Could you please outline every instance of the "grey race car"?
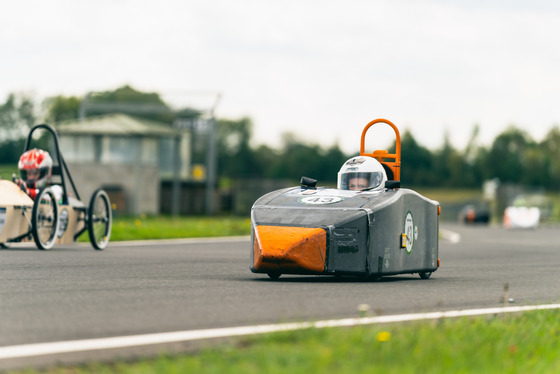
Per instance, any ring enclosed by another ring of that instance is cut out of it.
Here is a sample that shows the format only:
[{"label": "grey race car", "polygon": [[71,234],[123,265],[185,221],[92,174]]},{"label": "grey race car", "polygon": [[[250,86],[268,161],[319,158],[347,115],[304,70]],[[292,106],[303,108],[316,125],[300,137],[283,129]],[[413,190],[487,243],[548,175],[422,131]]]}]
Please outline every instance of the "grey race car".
[{"label": "grey race car", "polygon": [[[266,273],[271,279],[277,279],[281,274],[354,275],[370,279],[377,279],[387,275],[418,273],[422,279],[428,279],[439,267],[438,240],[440,204],[411,190],[400,188],[400,137],[397,127],[388,120],[378,119],[367,124],[362,133],[360,156],[350,159],[343,165],[338,177],[338,188],[316,187],[316,180],[303,177],[300,186],[278,190],[264,195],[255,202],[251,210],[252,244],[250,270],[255,273]],[[366,131],[376,123],[385,123],[392,127],[396,136],[396,152],[392,155],[383,149],[366,154],[364,147]],[[364,186],[358,184],[361,176]]]}]

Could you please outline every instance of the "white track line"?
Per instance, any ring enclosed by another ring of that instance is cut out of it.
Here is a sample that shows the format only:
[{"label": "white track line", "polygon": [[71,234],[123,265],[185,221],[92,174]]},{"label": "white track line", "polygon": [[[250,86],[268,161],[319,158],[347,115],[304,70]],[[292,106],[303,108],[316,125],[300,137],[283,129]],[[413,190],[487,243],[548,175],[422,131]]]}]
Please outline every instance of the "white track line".
[{"label": "white track line", "polygon": [[[228,237],[210,237],[188,238],[164,239],[142,240],[116,241],[112,241],[108,244],[108,248],[114,247],[135,246],[147,246],[166,245],[189,244],[206,244],[217,243],[240,242],[250,242],[250,236],[230,236]],[[75,243],[58,246],[56,248],[92,247],[89,242],[75,242]],[[9,243],[10,248],[27,248],[31,247],[35,248],[35,244],[32,242],[22,242],[18,243]]]},{"label": "white track line", "polygon": [[251,326],[172,332],[104,338],[31,344],[0,347],[0,359],[8,359],[85,351],[122,348],[147,345],[199,340],[203,339],[253,335],[276,332],[312,328],[345,327],[354,326],[434,319],[518,312],[552,309],[560,309],[560,304],[550,304],[546,305],[522,306],[465,310],[445,311],[425,313],[341,319],[337,320],[327,320],[315,322],[289,323]]},{"label": "white track line", "polygon": [[456,244],[460,242],[461,238],[460,234],[457,233],[449,230],[439,228],[441,229],[439,229],[441,237],[448,240],[454,244]]},{"label": "white track line", "polygon": [[144,240],[118,241],[114,241],[109,243],[109,247],[115,247],[135,245],[135,246],[144,245],[171,244],[188,244],[211,243],[236,242],[243,242],[250,241],[250,236],[232,236],[228,237],[214,237],[188,238],[166,239]]}]

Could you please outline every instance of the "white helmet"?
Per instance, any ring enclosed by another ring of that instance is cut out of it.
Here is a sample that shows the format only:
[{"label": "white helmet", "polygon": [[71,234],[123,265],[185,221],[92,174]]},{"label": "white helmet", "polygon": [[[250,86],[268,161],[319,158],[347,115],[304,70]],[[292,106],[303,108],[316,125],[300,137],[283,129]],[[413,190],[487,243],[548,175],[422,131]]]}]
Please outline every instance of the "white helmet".
[{"label": "white helmet", "polygon": [[343,164],[338,174],[338,179],[337,188],[345,190],[362,190],[366,189],[371,190],[376,190],[383,189],[387,178],[386,173],[381,163],[374,158],[366,156],[358,156],[350,159]]}]

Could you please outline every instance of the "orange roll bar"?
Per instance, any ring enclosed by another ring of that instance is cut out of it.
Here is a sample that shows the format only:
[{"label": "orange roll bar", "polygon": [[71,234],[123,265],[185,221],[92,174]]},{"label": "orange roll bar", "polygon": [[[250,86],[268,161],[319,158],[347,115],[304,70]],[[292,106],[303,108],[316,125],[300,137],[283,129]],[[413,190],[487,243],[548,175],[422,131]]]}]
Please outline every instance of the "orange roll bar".
[{"label": "orange roll bar", "polygon": [[[363,156],[367,156],[375,158],[381,163],[390,168],[393,173],[393,180],[400,181],[401,152],[401,142],[399,130],[391,121],[382,118],[371,121],[367,124],[363,130],[361,138],[360,155]],[[376,150],[372,153],[365,153],[365,137],[368,129],[378,123],[384,123],[392,127],[396,136],[396,149],[394,154],[390,154],[387,150]],[[391,159],[395,161],[386,161],[383,159]]]}]

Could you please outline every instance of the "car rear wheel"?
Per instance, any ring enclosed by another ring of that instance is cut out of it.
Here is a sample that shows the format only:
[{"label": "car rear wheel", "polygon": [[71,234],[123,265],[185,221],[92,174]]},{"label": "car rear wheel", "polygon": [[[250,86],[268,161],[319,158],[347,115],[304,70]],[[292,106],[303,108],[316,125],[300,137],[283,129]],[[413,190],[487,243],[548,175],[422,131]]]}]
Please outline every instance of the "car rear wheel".
[{"label": "car rear wheel", "polygon": [[429,279],[432,274],[432,272],[420,272],[419,275],[422,279]]},{"label": "car rear wheel", "polygon": [[91,197],[87,217],[88,232],[91,244],[97,250],[103,250],[108,244],[110,239],[112,222],[112,214],[111,205],[107,193],[101,189],[97,189]]},{"label": "car rear wheel", "polygon": [[277,272],[270,272],[266,274],[270,277],[269,278],[274,280],[278,279],[281,275],[281,273]]},{"label": "car rear wheel", "polygon": [[53,247],[56,241],[59,223],[59,211],[58,206],[54,192],[50,187],[44,189],[36,196],[32,210],[31,224],[32,228],[32,235],[38,249],[47,250]]}]

